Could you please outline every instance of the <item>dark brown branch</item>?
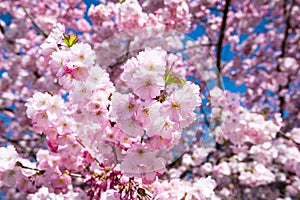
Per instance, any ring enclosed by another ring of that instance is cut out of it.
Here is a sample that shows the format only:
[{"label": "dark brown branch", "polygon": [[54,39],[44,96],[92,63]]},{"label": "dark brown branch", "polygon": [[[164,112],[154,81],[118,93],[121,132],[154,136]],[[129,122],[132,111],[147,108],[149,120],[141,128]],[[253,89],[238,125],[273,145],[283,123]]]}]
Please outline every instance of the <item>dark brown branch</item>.
[{"label": "dark brown branch", "polygon": [[37,25],[35,21],[31,15],[29,14],[24,6],[22,6],[23,9],[25,13],[29,18],[34,26],[40,31],[45,38],[49,37],[48,36],[48,33],[47,33]]},{"label": "dark brown branch", "polygon": [[291,141],[299,148],[300,147],[300,143],[299,143],[296,141],[291,137],[287,136],[284,132],[281,131],[277,132],[276,138],[277,137],[281,137],[287,140]]},{"label": "dark brown branch", "polygon": [[172,169],[170,168],[178,167],[179,164],[180,166],[183,156],[188,153],[192,153],[190,151],[186,151],[182,153],[179,157],[175,159],[170,163],[167,165],[167,169]]},{"label": "dark brown branch", "polygon": [[286,19],[286,25],[284,34],[284,38],[281,45],[281,53],[280,58],[283,58],[285,56],[285,52],[287,40],[289,35],[289,30],[291,27],[290,18],[291,20],[291,12],[294,5],[295,4],[295,0],[293,0],[292,4],[289,10],[287,12],[287,0],[285,0],[284,3],[284,16]]},{"label": "dark brown branch", "polygon": [[14,110],[9,108],[4,108],[0,107],[0,112],[4,111],[14,113]]},{"label": "dark brown branch", "polygon": [[[291,17],[291,13],[292,9],[295,4],[295,0],[293,0],[289,10],[287,10],[287,0],[285,0],[284,3],[284,16],[286,24],[286,25],[284,33],[284,38],[281,44],[281,53],[279,57],[279,59],[281,59],[285,57],[286,51],[287,42],[289,34],[289,30],[291,29],[291,22],[290,24]],[[279,99],[279,110],[282,116],[283,116],[285,100],[283,96],[280,96]],[[288,80],[287,84],[283,86],[281,84],[279,87],[279,91],[281,91],[285,89],[288,89],[289,85],[289,84],[291,80],[290,76],[288,76]],[[277,71],[280,72],[282,72],[282,68],[281,70],[279,62],[277,66]]]},{"label": "dark brown branch", "polygon": [[[81,142],[82,141],[78,138],[76,138],[77,143],[82,147],[85,148],[87,147]],[[99,164],[100,167],[102,165],[100,161],[96,158],[95,157],[95,161]]]},{"label": "dark brown branch", "polygon": [[5,29],[4,28],[0,23],[0,30],[2,34],[5,34]]},{"label": "dark brown branch", "polygon": [[230,3],[231,0],[226,0],[223,16],[220,33],[219,39],[217,45],[217,64],[218,74],[217,72],[218,80],[218,84],[221,89],[224,89],[222,78],[222,69],[221,64],[222,50],[224,37],[225,33],[227,17],[229,9]]}]

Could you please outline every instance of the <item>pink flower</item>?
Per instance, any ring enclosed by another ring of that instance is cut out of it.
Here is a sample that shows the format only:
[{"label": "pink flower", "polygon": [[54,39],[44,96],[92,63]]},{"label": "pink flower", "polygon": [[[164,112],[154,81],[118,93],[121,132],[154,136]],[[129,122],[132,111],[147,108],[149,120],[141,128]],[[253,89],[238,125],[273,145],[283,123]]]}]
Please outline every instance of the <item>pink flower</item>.
[{"label": "pink flower", "polygon": [[74,64],[79,66],[81,67],[88,68],[92,67],[95,63],[95,53],[92,49],[90,45],[86,43],[77,43],[70,47],[71,54],[72,52],[70,59]]},{"label": "pink flower", "polygon": [[112,116],[115,118],[123,120],[126,120],[131,118],[137,109],[137,105],[133,95],[131,94],[121,94],[117,92],[116,92],[111,96],[112,102],[111,108],[112,110]]},{"label": "pink flower", "polygon": [[151,138],[149,140],[149,147],[150,147],[154,150],[170,149],[169,148],[170,144],[172,145],[173,140],[172,135],[173,137],[172,133],[170,138],[164,138],[161,136],[157,135],[151,136]]},{"label": "pink flower", "polygon": [[[70,52],[66,50],[58,50],[56,51],[55,51],[50,55],[51,59],[49,62],[50,65],[52,70],[56,73],[56,76],[60,77],[64,75],[68,72],[71,72],[65,69],[64,65],[67,65],[70,61]],[[70,68],[71,64],[69,67]]]},{"label": "pink flower", "polygon": [[63,100],[60,96],[56,95],[52,96],[50,97],[52,98],[48,98],[48,101],[46,111],[49,119],[53,120],[56,119],[61,116],[65,108],[65,105]]},{"label": "pink flower", "polygon": [[[14,146],[10,145],[7,147],[1,147],[0,150],[0,186],[5,185],[11,187],[15,187],[23,176],[25,180],[36,173],[32,170],[28,169],[24,169],[19,166],[16,166],[17,162],[20,162],[26,166],[30,167],[35,168],[35,164],[32,163],[28,160],[20,158],[17,152],[14,147]],[[19,189],[21,189],[18,185]]]},{"label": "pink flower", "polygon": [[244,184],[249,185],[249,186],[254,187],[261,185],[264,185],[272,182],[275,181],[275,175],[267,168],[262,164],[260,163],[254,163],[254,166],[250,166],[249,165],[250,169],[242,171],[240,174],[239,179],[243,185]]},{"label": "pink flower", "polygon": [[211,102],[213,106],[224,106],[226,99],[223,91],[219,88],[218,87],[214,87],[210,92]]},{"label": "pink flower", "polygon": [[54,27],[44,43],[40,46],[42,50],[42,54],[45,55],[50,55],[52,52],[57,50],[58,48],[58,44],[60,44],[62,43],[63,35],[65,32],[65,27],[63,24],[59,23],[57,23],[55,27]]},{"label": "pink flower", "polygon": [[72,180],[70,176],[66,174],[61,173],[58,169],[57,169],[53,171],[51,176],[50,176],[48,180],[49,180],[51,185],[54,190],[54,193],[59,194],[57,193],[62,193],[64,194],[68,192],[68,185],[70,185]]},{"label": "pink flower", "polygon": [[201,172],[205,174],[207,174],[211,172],[212,172],[213,168],[212,164],[209,162],[207,162],[202,165],[201,166]]},{"label": "pink flower", "polygon": [[[193,116],[193,112],[197,106],[200,106],[201,102],[199,87],[191,82],[187,82],[182,88],[175,90],[175,92],[171,94],[171,95],[167,97],[165,102],[163,102],[164,108],[166,109],[166,113],[169,115],[171,120],[175,122],[179,122]],[[192,119],[190,123],[193,121]]]},{"label": "pink flower", "polygon": [[228,176],[232,173],[231,172],[230,168],[227,162],[221,162],[221,163],[214,167],[214,172],[224,174],[222,175],[226,175]]},{"label": "pink flower", "polygon": [[117,121],[117,123],[120,129],[126,134],[131,137],[136,137],[145,135],[144,134],[144,129],[139,125],[138,125],[136,121],[132,119],[128,119],[126,120],[121,120]]},{"label": "pink flower", "polygon": [[19,175],[17,179],[16,184],[18,188],[19,189],[23,192],[28,194],[32,194],[36,192],[37,190],[36,186],[35,186],[33,181],[32,181],[27,177],[20,175]]},{"label": "pink flower", "polygon": [[145,100],[152,99],[160,95],[160,90],[164,89],[165,83],[163,78],[166,68],[166,51],[162,50],[162,49],[158,47],[153,49],[147,48],[138,54],[137,58],[133,58],[128,61],[123,66],[124,71],[121,75],[121,79],[126,82],[127,85],[133,90],[136,95]]},{"label": "pink flower", "polygon": [[165,162],[166,161],[161,158],[157,158],[155,152],[151,152],[147,147],[143,146],[136,145],[128,151],[126,156],[120,167],[126,176],[133,176],[142,178],[143,182],[144,183],[149,184],[155,181],[156,177],[158,174],[162,174],[165,170]]},{"label": "pink flower", "polygon": [[109,74],[99,66],[93,66],[89,71],[89,76],[86,82],[87,87],[91,90],[102,90],[109,94],[114,92],[115,90],[115,89],[111,81],[110,82]]},{"label": "pink flower", "polygon": [[291,136],[294,141],[298,143],[300,143],[300,128],[293,128],[291,131]]},{"label": "pink flower", "polygon": [[136,71],[139,66],[138,60],[134,57],[128,60],[127,61],[123,66],[122,64],[123,73],[121,75],[121,80],[125,82],[126,84],[130,82],[133,77],[133,76],[136,72]]},{"label": "pink flower", "polygon": [[72,78],[76,80],[83,81],[85,81],[88,77],[89,76],[88,69],[84,67],[81,67],[75,66],[73,70],[72,68],[71,74],[70,72]]},{"label": "pink flower", "polygon": [[114,200],[121,199],[121,194],[117,191],[112,189],[108,189],[110,190],[107,190],[102,193],[101,194],[101,199],[106,200]]},{"label": "pink flower", "polygon": [[164,88],[165,84],[164,79],[163,81],[163,76],[159,76],[158,74],[148,72],[148,71],[142,69],[140,70],[134,74],[134,79],[131,80],[133,81],[129,83],[130,87],[133,89],[134,93],[140,97],[140,98],[145,100],[150,99],[152,99],[160,95],[160,91]]},{"label": "pink flower", "polygon": [[62,116],[64,117],[60,117],[54,124],[58,132],[58,134],[61,134],[62,135],[74,132],[74,127],[75,129],[74,122],[75,121],[71,120],[73,119],[66,116]]},{"label": "pink flower", "polygon": [[15,167],[14,169],[8,170],[2,172],[1,170],[0,175],[0,187],[4,185],[10,187],[15,187],[16,185],[17,178],[18,174],[18,171]]},{"label": "pink flower", "polygon": [[156,74],[159,76],[163,76],[165,72],[166,68],[166,60],[167,52],[163,50],[159,47],[158,47],[151,49],[152,48],[147,48],[143,51],[138,54],[137,59],[139,63],[139,67],[140,66],[138,70],[142,70],[144,69],[151,72]]},{"label": "pink flower", "polygon": [[45,110],[47,109],[49,103],[48,100],[52,96],[48,93],[44,93],[38,92],[31,96],[33,97],[28,99],[26,104],[25,105],[27,108],[26,113],[28,117],[32,118],[36,111]]},{"label": "pink flower", "polygon": [[150,113],[151,124],[150,122],[146,127],[146,131],[147,135],[151,137],[155,135],[159,136],[166,139],[173,137],[171,133],[175,131],[178,126],[179,125],[176,126],[175,122],[171,121],[168,115],[162,107],[157,103],[156,106],[157,104],[156,109],[153,105],[151,108],[156,110],[152,110]]},{"label": "pink flower", "polygon": [[150,116],[153,111],[154,113],[158,112],[160,107],[161,107],[161,104],[155,101],[151,102],[142,102],[140,103],[136,112],[136,119],[140,122],[141,122],[144,127],[147,127],[151,122],[152,121]]},{"label": "pink flower", "polygon": [[82,102],[82,100],[86,99],[91,96],[92,92],[91,88],[85,83],[81,83],[78,82],[74,85],[74,89],[72,93],[72,100],[74,103],[81,102]]},{"label": "pink flower", "polygon": [[237,106],[240,104],[240,95],[235,93],[228,93],[226,98],[227,98],[228,105]]},{"label": "pink flower", "polygon": [[79,31],[84,32],[90,31],[91,27],[89,23],[84,19],[79,19],[76,23],[77,27]]},{"label": "pink flower", "polygon": [[214,189],[216,186],[216,182],[209,176],[206,178],[201,178],[196,181],[193,185],[193,187],[191,192],[189,196],[194,196],[195,198],[200,200],[204,199],[208,199],[210,198],[215,199],[217,198],[213,198],[215,194]]}]

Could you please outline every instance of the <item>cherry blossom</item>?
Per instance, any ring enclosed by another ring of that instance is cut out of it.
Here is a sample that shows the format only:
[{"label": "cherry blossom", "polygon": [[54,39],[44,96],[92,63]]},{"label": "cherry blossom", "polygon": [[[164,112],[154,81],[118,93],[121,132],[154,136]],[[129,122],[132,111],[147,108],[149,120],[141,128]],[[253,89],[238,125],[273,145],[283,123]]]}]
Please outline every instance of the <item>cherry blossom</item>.
[{"label": "cherry blossom", "polygon": [[37,1],[0,1],[0,136],[0,178],[1,196],[7,199],[213,199],[262,199],[291,200],[300,198],[300,166],[299,61],[299,36],[300,6],[298,0],[259,1],[255,0],[151,0],[99,1],[90,6],[90,2],[77,0]]}]

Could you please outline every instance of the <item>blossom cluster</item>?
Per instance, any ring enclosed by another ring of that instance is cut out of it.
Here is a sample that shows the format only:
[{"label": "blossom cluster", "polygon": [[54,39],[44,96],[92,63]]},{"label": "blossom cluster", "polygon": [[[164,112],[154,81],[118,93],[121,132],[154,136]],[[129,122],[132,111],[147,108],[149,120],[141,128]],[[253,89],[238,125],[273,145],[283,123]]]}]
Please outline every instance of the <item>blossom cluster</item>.
[{"label": "blossom cluster", "polygon": [[102,165],[99,169],[95,170],[95,172],[86,176],[85,182],[89,188],[87,194],[91,199],[137,199],[150,198],[151,196],[149,191],[147,191],[147,187],[141,183],[141,179],[134,179],[133,177],[129,178],[130,177],[123,176],[122,172],[118,169],[113,169],[106,167]]},{"label": "blossom cluster", "polygon": [[192,183],[188,181],[184,181],[179,179],[173,179],[169,181],[158,181],[154,183],[155,195],[154,199],[156,200],[173,199],[196,199],[203,200],[201,199],[212,200],[220,200],[220,198],[215,195],[214,188],[216,187],[216,183],[210,176],[206,178],[201,178]]},{"label": "blossom cluster", "polygon": [[[241,145],[247,142],[254,144],[260,144],[271,140],[275,138],[277,133],[280,129],[280,126],[270,120],[266,120],[264,116],[260,114],[250,112],[246,109],[240,105],[239,94],[232,93],[228,91],[224,92],[217,88],[214,88],[210,93],[211,98],[212,102],[212,110],[211,119],[215,122],[216,126],[220,126],[216,130],[221,138],[230,140],[234,144]],[[221,132],[222,133],[218,132],[221,128]]]},{"label": "blossom cluster", "polygon": [[[15,149],[11,144],[10,146],[6,147],[8,148],[2,147],[0,149],[0,158],[1,162],[0,169],[0,187],[4,186],[11,187],[18,187],[22,192],[27,193],[33,193],[37,190],[33,183],[34,176],[36,175],[36,171],[25,169],[21,167],[23,164],[29,167],[35,168],[35,163],[31,163],[29,160],[21,158]],[[32,177],[32,179],[31,180],[28,178]]]},{"label": "blossom cluster", "polygon": [[[103,0],[87,9],[88,0],[50,0],[36,1],[21,0],[17,1],[0,1],[0,179],[1,195],[8,199],[217,199],[268,199],[285,200],[300,199],[300,144],[299,39],[300,6],[298,0],[255,1],[218,0]],[[217,79],[219,89],[205,90]],[[237,89],[227,85],[234,83],[238,88],[239,94],[228,92]],[[204,101],[200,108],[195,108],[201,103],[200,94]]]},{"label": "blossom cluster", "polygon": [[[93,22],[105,35],[101,35],[104,39],[109,36],[109,32],[121,31],[134,29],[146,27],[154,27],[168,31],[175,30],[182,33],[187,31],[191,29],[191,24],[190,20],[192,16],[189,12],[189,7],[187,1],[169,0],[165,0],[160,2],[156,1],[144,1],[142,5],[136,0],[126,0],[128,1],[113,3],[109,2],[95,6],[93,4],[88,11],[88,14]],[[154,8],[156,12],[152,12]],[[114,20],[113,16],[117,16]]]},{"label": "blossom cluster", "polygon": [[[43,51],[51,69],[58,79],[58,83],[69,93],[66,99],[52,93],[45,93],[37,92],[27,102],[27,115],[32,121],[35,130],[46,135],[50,152],[46,150],[40,150],[37,155],[37,168],[44,172],[35,183],[44,182],[50,192],[67,194],[72,173],[80,173],[86,177],[85,183],[96,189],[89,192],[89,196],[98,195],[106,191],[101,184],[92,183],[95,176],[85,172],[87,168],[92,171],[97,170],[102,165],[114,168],[119,167],[123,177],[130,177],[141,180],[142,184],[149,184],[154,182],[158,176],[164,174],[166,162],[162,157],[157,157],[157,153],[161,150],[170,150],[178,143],[182,131],[197,119],[195,109],[201,105],[200,90],[196,84],[181,79],[172,73],[172,66],[167,66],[167,52],[159,47],[146,49],[130,59],[122,67],[123,71],[120,77],[127,87],[119,91],[114,86],[105,70],[95,64],[95,53],[89,44],[79,43],[73,38],[64,34],[65,27],[59,23],[47,40],[41,47]],[[116,178],[121,175],[112,171],[111,176]],[[121,192],[118,188],[110,187],[117,192]],[[131,178],[129,181],[122,183],[131,184]],[[91,194],[94,190],[95,194]]]}]

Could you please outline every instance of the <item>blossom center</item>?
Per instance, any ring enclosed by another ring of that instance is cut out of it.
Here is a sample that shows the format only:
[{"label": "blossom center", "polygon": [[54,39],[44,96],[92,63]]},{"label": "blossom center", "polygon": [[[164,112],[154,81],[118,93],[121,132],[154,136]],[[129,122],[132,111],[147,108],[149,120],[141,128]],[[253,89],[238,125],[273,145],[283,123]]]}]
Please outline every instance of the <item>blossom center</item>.
[{"label": "blossom center", "polygon": [[176,110],[180,109],[180,105],[178,103],[174,102],[172,102],[171,105],[172,108]]},{"label": "blossom center", "polygon": [[144,112],[146,116],[149,116],[150,112],[149,114],[149,109],[143,109],[143,114]]},{"label": "blossom center", "polygon": [[128,110],[131,111],[134,109],[134,104],[130,103],[128,106]]},{"label": "blossom center", "polygon": [[79,58],[80,60],[84,60],[84,55],[80,54],[79,53]]},{"label": "blossom center", "polygon": [[152,83],[150,79],[149,79],[145,81],[145,86],[148,87],[152,85]]},{"label": "blossom center", "polygon": [[149,66],[149,70],[152,70],[150,71],[154,70],[154,65],[152,64],[150,65]]}]

